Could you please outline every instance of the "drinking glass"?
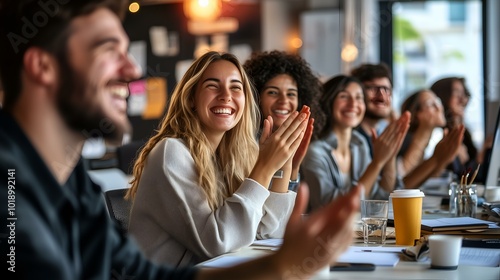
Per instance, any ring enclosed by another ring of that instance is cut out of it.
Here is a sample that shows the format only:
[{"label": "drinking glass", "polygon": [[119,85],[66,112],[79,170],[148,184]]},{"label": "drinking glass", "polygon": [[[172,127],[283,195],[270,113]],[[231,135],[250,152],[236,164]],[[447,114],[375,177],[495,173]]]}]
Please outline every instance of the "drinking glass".
[{"label": "drinking glass", "polygon": [[384,244],[386,239],[387,218],[388,214],[388,200],[361,200],[361,218],[363,226],[363,238],[365,244]]}]

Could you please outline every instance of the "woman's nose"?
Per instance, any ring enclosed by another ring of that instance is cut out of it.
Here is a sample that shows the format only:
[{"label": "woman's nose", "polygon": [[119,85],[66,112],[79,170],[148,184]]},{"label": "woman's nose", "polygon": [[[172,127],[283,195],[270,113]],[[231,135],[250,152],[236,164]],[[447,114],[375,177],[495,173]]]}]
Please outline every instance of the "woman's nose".
[{"label": "woman's nose", "polygon": [[226,88],[227,87],[222,87],[219,96],[219,100],[225,101],[226,102],[230,102],[231,100],[231,93],[230,89]]}]

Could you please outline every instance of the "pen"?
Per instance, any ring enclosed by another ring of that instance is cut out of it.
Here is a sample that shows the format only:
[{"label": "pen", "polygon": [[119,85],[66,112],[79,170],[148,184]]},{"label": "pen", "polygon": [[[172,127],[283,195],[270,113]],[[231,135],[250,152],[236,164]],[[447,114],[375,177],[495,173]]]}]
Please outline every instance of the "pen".
[{"label": "pen", "polygon": [[360,250],[360,252],[369,252],[384,253],[398,253],[401,251],[389,251],[379,250],[363,249],[364,250]]}]

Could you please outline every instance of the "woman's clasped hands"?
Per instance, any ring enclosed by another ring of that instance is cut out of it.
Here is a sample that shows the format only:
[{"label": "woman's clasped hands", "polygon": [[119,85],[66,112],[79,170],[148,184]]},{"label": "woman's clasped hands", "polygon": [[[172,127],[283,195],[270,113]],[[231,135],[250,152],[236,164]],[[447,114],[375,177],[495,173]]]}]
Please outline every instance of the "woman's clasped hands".
[{"label": "woman's clasped hands", "polygon": [[267,117],[264,121],[262,132],[259,142],[259,155],[255,165],[249,177],[264,186],[269,186],[270,181],[275,172],[286,166],[283,176],[285,178],[289,178],[291,170],[291,160],[301,143],[309,123],[310,113],[310,108],[304,105],[300,112],[293,112],[288,119],[274,132],[272,132],[273,120],[271,117]]}]

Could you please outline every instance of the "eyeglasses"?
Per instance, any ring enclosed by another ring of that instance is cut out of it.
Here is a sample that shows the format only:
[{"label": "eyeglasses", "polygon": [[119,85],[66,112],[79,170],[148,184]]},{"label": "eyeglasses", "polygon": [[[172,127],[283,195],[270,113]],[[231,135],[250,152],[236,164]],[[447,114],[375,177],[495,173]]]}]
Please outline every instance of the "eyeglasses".
[{"label": "eyeglasses", "polygon": [[392,93],[392,88],[391,88],[384,86],[377,86],[365,85],[365,88],[368,93],[375,93],[380,92],[383,94],[391,95]]}]

